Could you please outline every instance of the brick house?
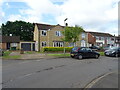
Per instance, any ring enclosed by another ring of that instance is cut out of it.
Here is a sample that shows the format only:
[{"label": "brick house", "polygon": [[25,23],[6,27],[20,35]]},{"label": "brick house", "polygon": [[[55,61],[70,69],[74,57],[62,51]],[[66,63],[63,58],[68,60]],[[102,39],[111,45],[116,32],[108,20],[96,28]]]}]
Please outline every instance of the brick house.
[{"label": "brick house", "polygon": [[[60,39],[63,38],[65,37],[61,34],[61,31],[64,31],[64,26],[58,25],[60,24],[56,25],[52,25],[44,24],[35,23],[34,34],[35,48],[36,46],[35,50],[37,51],[41,51],[43,47],[62,47],[64,46],[64,42]],[[79,37],[80,39],[81,40],[76,42],[76,46],[87,46],[87,35],[84,31]],[[65,43],[65,47],[69,47],[74,45],[73,43],[67,44],[69,43]]]},{"label": "brick house", "polygon": [[[115,37],[112,35],[108,33],[96,32],[87,32],[89,36],[88,37],[88,41],[90,45],[91,43],[89,42],[92,42],[93,45],[100,46],[100,47],[105,46],[114,46],[115,44]],[[94,38],[91,38],[92,37]]]},{"label": "brick house", "polygon": [[18,36],[0,36],[0,40],[1,38],[0,43],[0,48],[5,50],[14,49],[14,50],[19,49],[19,47],[20,37]]},{"label": "brick house", "polygon": [[119,47],[118,46],[120,47],[120,35],[118,36],[116,36],[115,39],[115,46]]}]

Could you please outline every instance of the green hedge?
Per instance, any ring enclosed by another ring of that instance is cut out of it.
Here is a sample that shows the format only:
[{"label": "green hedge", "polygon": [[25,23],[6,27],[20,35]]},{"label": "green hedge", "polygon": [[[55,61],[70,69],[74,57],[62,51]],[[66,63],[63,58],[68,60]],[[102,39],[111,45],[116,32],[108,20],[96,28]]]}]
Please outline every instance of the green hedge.
[{"label": "green hedge", "polygon": [[[64,47],[44,47],[43,50],[45,52],[55,52],[64,51]],[[70,52],[73,47],[65,47],[65,51],[68,52]]]}]

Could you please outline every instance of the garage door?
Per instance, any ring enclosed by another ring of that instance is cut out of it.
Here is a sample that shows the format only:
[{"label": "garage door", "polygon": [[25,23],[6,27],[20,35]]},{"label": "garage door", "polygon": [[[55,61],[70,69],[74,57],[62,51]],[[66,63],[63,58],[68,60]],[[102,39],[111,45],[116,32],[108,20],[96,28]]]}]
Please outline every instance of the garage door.
[{"label": "garage door", "polygon": [[22,47],[24,51],[31,51],[31,43],[22,43],[21,45],[21,49]]}]

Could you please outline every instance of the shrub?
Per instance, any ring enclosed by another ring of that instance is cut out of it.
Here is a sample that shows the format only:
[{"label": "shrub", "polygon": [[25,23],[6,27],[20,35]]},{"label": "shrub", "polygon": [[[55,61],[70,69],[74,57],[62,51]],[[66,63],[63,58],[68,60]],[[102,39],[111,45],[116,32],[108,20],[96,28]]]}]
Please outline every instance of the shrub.
[{"label": "shrub", "polygon": [[[45,52],[57,52],[64,51],[64,47],[44,47],[43,50]],[[73,47],[65,47],[65,51],[68,52],[70,52]]]}]

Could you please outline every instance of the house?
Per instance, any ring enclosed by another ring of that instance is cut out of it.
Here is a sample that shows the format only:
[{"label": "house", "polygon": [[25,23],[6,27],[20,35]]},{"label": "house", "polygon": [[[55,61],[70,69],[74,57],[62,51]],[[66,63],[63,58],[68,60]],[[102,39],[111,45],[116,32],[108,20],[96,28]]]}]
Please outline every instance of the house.
[{"label": "house", "polygon": [[[114,46],[115,44],[115,37],[112,35],[108,33],[96,32],[87,32],[88,34],[88,40],[89,44],[90,44],[102,47],[105,46]],[[92,37],[92,38],[91,39],[91,37]]]},{"label": "house", "polygon": [[[58,24],[59,25],[51,25],[45,24],[35,23],[34,34],[35,48],[36,46],[35,50],[37,51],[41,51],[43,47],[63,47],[64,45],[64,43],[61,38],[65,38],[64,37],[61,32],[62,30],[63,32],[65,27]],[[76,42],[76,46],[86,46],[87,44],[87,34],[84,32],[79,36],[80,40]],[[65,43],[65,47],[75,46],[73,45],[75,45],[74,43],[70,43],[69,45],[69,43]]]},{"label": "house", "polygon": [[118,36],[116,36],[115,39],[115,46],[120,47],[120,35]]},{"label": "house", "polygon": [[0,40],[1,38],[0,43],[0,48],[6,50],[10,50],[10,49],[14,50],[19,49],[19,47],[20,37],[18,36],[0,36]]}]

